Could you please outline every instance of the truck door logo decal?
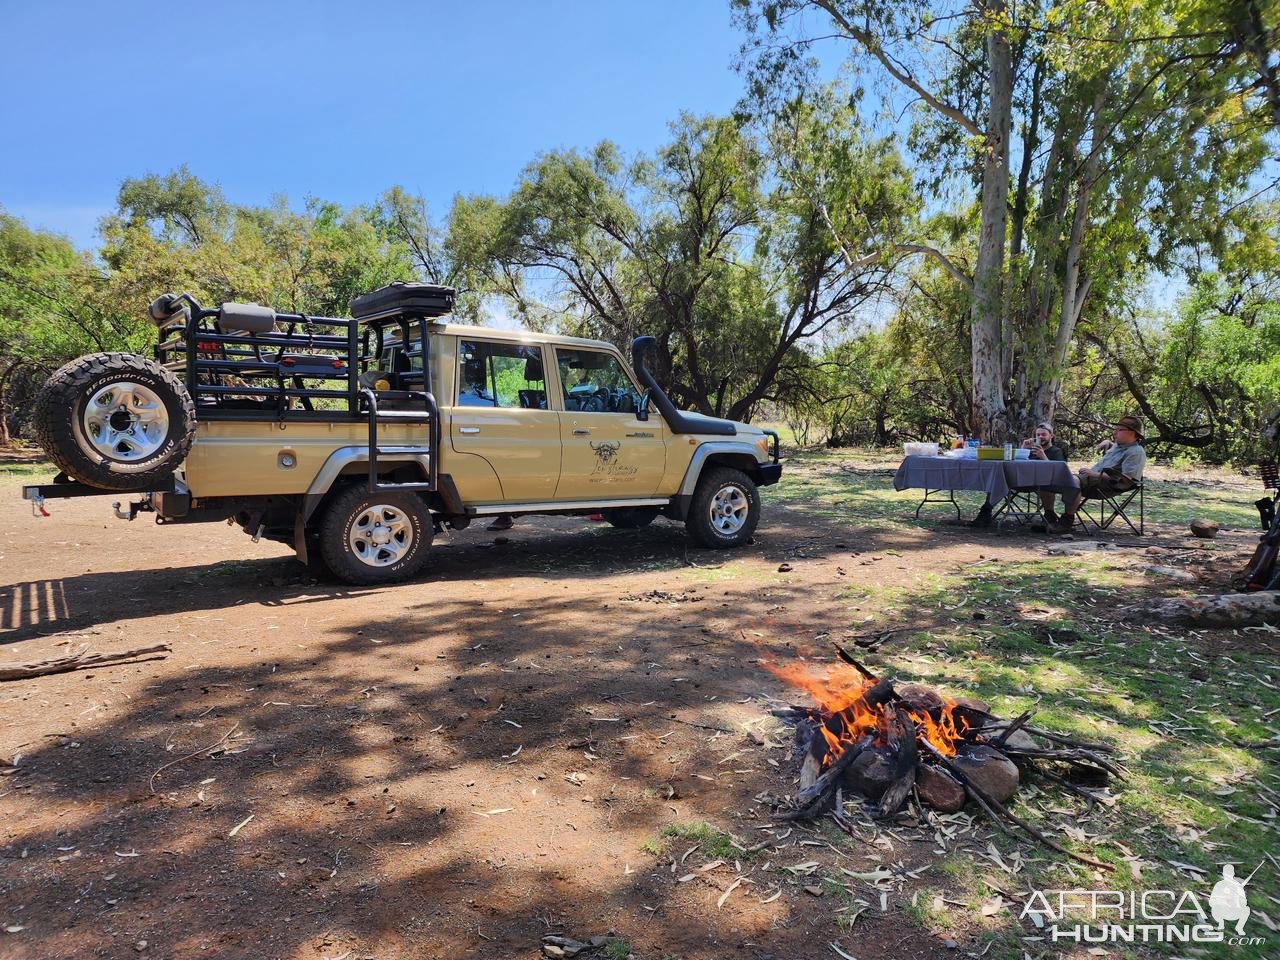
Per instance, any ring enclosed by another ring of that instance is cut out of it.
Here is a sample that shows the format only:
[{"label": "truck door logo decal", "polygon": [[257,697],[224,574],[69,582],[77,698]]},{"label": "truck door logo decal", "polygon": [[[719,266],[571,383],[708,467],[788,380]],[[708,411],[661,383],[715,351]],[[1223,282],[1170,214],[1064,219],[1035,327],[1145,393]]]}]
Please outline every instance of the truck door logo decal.
[{"label": "truck door logo decal", "polygon": [[621,446],[620,441],[606,441],[598,444],[592,441],[588,441],[590,447],[596,455],[598,462],[598,466],[603,465],[609,465],[614,463]]},{"label": "truck door logo decal", "polygon": [[[599,443],[588,441],[589,446],[596,456],[596,461],[592,474],[593,478],[627,478],[635,476],[638,472],[638,467],[621,463],[618,458],[622,446],[621,441],[603,441]],[[592,482],[600,482],[594,479]]]}]

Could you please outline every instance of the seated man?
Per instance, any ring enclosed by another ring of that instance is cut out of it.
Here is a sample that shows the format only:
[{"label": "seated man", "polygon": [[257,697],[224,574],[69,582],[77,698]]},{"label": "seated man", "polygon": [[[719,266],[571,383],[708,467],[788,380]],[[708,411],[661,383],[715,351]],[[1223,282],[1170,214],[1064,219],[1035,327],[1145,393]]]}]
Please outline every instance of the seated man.
[{"label": "seated man", "polygon": [[1087,497],[1112,496],[1131,490],[1141,480],[1146,461],[1146,453],[1141,445],[1143,425],[1141,419],[1135,416],[1126,416],[1113,426],[1113,442],[1093,468],[1081,468],[1078,472],[1082,492],[1073,504],[1068,504],[1058,524],[1050,529],[1057,533],[1068,533],[1074,528],[1076,512]]},{"label": "seated man", "polygon": [[[1035,429],[1034,436],[1023,442],[1023,446],[1030,451],[1029,458],[1047,461],[1066,461],[1065,451],[1055,442],[1053,427],[1047,422],[1040,422]],[[1043,490],[1039,492],[1045,523],[1049,525],[1057,524],[1059,518],[1054,511],[1055,492]]]},{"label": "seated man", "polygon": [[[1034,438],[1023,441],[1022,446],[1030,450],[1029,456],[1033,459],[1060,461],[1066,461],[1064,450],[1054,443],[1052,427],[1046,422],[1042,422],[1036,426]],[[971,526],[980,527],[989,526],[992,522],[993,505],[988,497],[975,517],[970,523]],[[1044,510],[1046,523],[1051,524],[1057,522],[1057,516],[1053,512],[1054,493],[1042,490],[1040,497]]]}]

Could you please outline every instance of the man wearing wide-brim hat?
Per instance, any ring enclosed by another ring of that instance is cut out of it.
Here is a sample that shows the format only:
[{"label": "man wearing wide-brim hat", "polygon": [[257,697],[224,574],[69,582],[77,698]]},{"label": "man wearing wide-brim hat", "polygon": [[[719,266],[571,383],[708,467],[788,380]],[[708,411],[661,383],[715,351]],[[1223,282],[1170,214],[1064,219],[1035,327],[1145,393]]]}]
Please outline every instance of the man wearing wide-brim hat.
[{"label": "man wearing wide-brim hat", "polygon": [[1138,416],[1124,416],[1113,426],[1113,442],[1093,467],[1079,469],[1078,474],[1082,493],[1074,503],[1068,505],[1058,524],[1051,528],[1056,533],[1067,533],[1073,529],[1077,510],[1087,497],[1114,496],[1134,488],[1141,479],[1146,462],[1146,453],[1141,444],[1143,437],[1143,422]]}]

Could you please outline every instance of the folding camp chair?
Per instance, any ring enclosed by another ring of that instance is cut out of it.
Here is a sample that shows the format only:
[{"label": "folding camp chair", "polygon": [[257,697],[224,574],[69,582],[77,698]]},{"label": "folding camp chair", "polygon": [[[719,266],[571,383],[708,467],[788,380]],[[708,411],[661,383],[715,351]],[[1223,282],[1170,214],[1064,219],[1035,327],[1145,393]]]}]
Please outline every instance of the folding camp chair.
[{"label": "folding camp chair", "polygon": [[[1122,519],[1133,533],[1143,535],[1145,531],[1144,481],[1139,481],[1134,488],[1112,495],[1106,495],[1096,492],[1086,498],[1079,509],[1075,518],[1087,533],[1091,525],[1098,532],[1105,530],[1118,518]],[[1136,527],[1127,513],[1136,498],[1138,509],[1138,523]]]},{"label": "folding camp chair", "polygon": [[998,525],[1027,526],[1045,522],[1039,488],[1013,488],[992,513],[992,521]]}]

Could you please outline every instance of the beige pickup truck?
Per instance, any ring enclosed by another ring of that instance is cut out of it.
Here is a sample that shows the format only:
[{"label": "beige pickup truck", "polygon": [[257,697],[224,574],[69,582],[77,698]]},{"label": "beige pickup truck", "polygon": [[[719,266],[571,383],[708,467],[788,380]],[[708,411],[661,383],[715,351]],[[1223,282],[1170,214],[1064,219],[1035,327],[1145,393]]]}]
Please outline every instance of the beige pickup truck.
[{"label": "beige pickup truck", "polygon": [[161,525],[231,520],[253,536],[288,543],[313,569],[352,583],[383,583],[412,577],[426,564],[433,533],[491,515],[602,513],[615,527],[641,528],[660,516],[683,522],[696,542],[711,548],[735,547],[750,540],[761,510],[757,487],[779,481],[778,435],[754,426],[677,411],[644,364],[650,337],[632,344],[632,369],[614,346],[600,341],[448,324],[453,289],[402,282],[353,299],[351,319],[285,314],[252,303],[205,309],[189,295],[163,295],[149,309],[160,333],[154,359],[119,353],[96,354],[71,362],[52,375],[38,396],[34,416],[38,438],[61,472],[52,483],[24,487],[24,496],[39,507],[46,498],[132,492],[141,498],[113,508],[125,520],[150,512]]}]

